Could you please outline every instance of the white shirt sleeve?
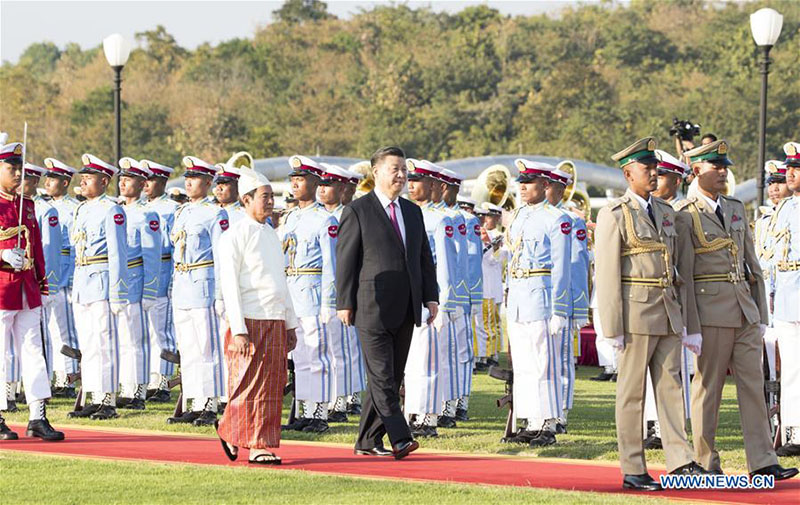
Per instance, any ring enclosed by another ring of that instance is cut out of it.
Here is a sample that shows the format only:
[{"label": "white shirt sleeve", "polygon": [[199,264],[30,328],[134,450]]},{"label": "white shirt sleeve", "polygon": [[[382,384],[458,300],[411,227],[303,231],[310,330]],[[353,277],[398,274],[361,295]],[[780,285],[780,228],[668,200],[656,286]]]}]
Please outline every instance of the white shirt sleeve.
[{"label": "white shirt sleeve", "polygon": [[219,264],[221,292],[225,305],[226,315],[232,335],[247,334],[247,330],[244,319],[241,295],[239,287],[239,279],[243,254],[233,229],[222,235],[220,239],[220,258],[226,258]]}]

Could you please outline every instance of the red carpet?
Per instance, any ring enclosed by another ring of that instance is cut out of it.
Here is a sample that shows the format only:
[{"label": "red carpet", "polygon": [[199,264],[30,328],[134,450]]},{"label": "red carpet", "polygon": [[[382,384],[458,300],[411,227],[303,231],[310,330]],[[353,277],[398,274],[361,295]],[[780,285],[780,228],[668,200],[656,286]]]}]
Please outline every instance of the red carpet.
[{"label": "red carpet", "polygon": [[[621,476],[617,465],[585,461],[496,456],[477,456],[464,453],[418,452],[403,460],[352,455],[352,448],[335,445],[286,441],[278,451],[283,460],[282,468],[330,474],[406,480],[452,482],[544,488],[621,494]],[[24,437],[17,441],[0,443],[0,450],[23,451],[50,454],[83,456],[116,459],[218,465],[247,466],[245,450],[237,462],[231,463],[225,458],[218,440],[213,438],[110,430],[93,430],[78,428],[67,428],[65,442],[49,443]],[[649,495],[696,502],[779,504],[796,505],[800,502],[800,478],[777,483],[775,490],[716,490],[668,491]],[[24,435],[25,426],[17,425],[11,428]]]}]

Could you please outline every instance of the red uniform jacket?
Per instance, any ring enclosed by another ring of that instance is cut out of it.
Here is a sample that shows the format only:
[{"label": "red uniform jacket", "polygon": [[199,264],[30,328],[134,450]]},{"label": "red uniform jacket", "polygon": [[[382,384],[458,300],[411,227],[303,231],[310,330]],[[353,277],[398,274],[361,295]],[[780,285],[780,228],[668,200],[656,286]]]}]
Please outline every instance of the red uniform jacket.
[{"label": "red uniform jacket", "polygon": [[[17,272],[7,263],[0,258],[0,310],[21,310],[23,306],[22,292],[24,288],[27,302],[29,308],[35,308],[41,306],[41,295],[48,295],[48,284],[45,277],[45,266],[40,232],[35,214],[34,203],[31,199],[25,198],[23,209],[22,234],[20,246],[25,252],[26,260],[24,270]],[[19,220],[19,195],[12,195],[0,191],[0,249],[14,249],[17,245],[17,240]]]}]

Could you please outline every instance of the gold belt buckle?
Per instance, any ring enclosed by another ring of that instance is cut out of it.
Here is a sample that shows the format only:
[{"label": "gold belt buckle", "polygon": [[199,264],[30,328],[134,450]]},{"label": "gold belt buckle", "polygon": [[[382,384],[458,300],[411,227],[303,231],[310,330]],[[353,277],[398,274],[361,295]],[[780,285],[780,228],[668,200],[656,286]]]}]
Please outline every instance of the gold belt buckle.
[{"label": "gold belt buckle", "polygon": [[513,277],[517,279],[519,279],[523,278],[524,274],[524,269],[520,268],[517,268],[513,273]]}]

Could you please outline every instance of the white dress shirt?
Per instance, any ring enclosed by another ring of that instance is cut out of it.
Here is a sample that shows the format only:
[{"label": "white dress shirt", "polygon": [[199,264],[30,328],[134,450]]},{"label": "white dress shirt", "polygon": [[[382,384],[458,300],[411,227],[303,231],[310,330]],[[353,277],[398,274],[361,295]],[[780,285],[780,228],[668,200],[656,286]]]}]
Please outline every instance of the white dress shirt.
[{"label": "white dress shirt", "polygon": [[221,236],[219,248],[221,260],[219,282],[232,335],[247,334],[244,319],[267,320],[285,320],[287,329],[297,328],[298,324],[292,304],[287,285],[284,267],[284,257],[281,244],[275,231],[268,223],[261,224],[246,214]]},{"label": "white dress shirt", "polygon": [[646,212],[648,211],[648,207],[650,207],[652,202],[652,198],[650,195],[647,200],[644,199],[633,191],[629,189],[628,192],[631,195],[638,201],[642,209]]},{"label": "white dress shirt", "polygon": [[716,210],[719,204],[718,199],[717,197],[717,200],[713,200],[702,192],[698,190],[697,195],[704,199],[707,203],[713,212],[716,212]]},{"label": "white dress shirt", "polygon": [[387,196],[385,195],[376,187],[374,191],[386,213],[391,220],[391,212],[389,207],[390,203],[395,203],[395,213],[396,217],[402,237],[403,244],[406,245],[406,231],[401,207],[399,201],[399,197],[392,200]]}]

